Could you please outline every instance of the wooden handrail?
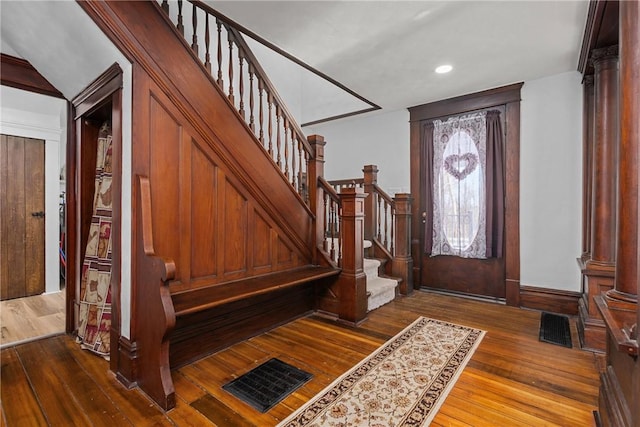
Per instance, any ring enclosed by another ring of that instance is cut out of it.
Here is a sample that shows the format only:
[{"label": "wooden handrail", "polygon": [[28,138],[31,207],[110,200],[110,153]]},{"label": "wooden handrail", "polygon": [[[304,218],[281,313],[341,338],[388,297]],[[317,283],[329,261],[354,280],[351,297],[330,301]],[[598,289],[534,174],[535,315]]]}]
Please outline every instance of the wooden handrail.
[{"label": "wooden handrail", "polygon": [[338,194],[335,190],[334,188],[329,181],[328,181],[323,177],[319,177],[318,180],[318,186],[328,193],[332,200],[339,202],[339,198]]},{"label": "wooden handrail", "polygon": [[358,186],[362,186],[364,183],[364,178],[354,178],[350,179],[342,179],[326,181],[333,187],[340,186],[351,186],[353,187]]},{"label": "wooden handrail", "polygon": [[387,194],[383,189],[376,184],[374,184],[373,187],[374,188],[376,193],[386,201],[390,205],[395,205],[395,202],[392,197]]},{"label": "wooden handrail", "polygon": [[[262,81],[269,93],[271,93],[277,104],[280,109],[289,122],[297,136],[301,140],[306,152],[311,153],[312,151],[301,128],[298,124],[295,119],[286,106],[286,104],[279,94],[275,87],[253,53],[240,32],[229,24],[227,23],[226,29],[233,35],[235,41],[241,48],[246,56],[245,59],[249,61],[253,67],[254,71]],[[204,9],[214,11],[201,1],[195,0],[190,0]],[[212,14],[218,16],[212,12]]]},{"label": "wooden handrail", "polygon": [[[201,0],[187,0],[191,7],[185,8],[184,14],[191,13],[191,42],[184,38],[189,35],[189,28],[185,34],[182,0],[177,2],[177,19],[175,29],[208,74],[246,125],[266,154],[305,203],[309,204],[308,193],[310,183],[308,173],[308,167],[315,154],[304,133],[244,38],[241,28],[234,22]],[[170,2],[163,0],[160,9],[170,18]],[[204,45],[204,53],[200,51]]]}]

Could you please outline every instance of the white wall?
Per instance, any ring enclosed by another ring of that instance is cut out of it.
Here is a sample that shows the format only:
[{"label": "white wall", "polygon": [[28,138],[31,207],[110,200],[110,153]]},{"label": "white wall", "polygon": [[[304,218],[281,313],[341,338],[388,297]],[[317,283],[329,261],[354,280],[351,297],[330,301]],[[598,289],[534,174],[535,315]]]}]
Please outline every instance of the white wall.
[{"label": "white wall", "polygon": [[521,250],[521,284],[580,292],[580,273],[576,261],[581,252],[582,185],[582,91],[580,75],[577,71],[526,82],[522,89],[521,116],[520,230]]},{"label": "white wall", "polygon": [[[521,242],[521,283],[525,285],[571,291],[580,291],[580,274],[575,260],[581,253],[582,111],[582,91],[579,72],[571,72],[525,82],[522,91],[521,116],[520,238]],[[324,136],[327,141],[325,152],[325,174],[328,179],[360,177],[362,165],[377,164],[379,168],[379,183],[388,193],[409,192],[409,113],[405,110],[349,118],[306,128],[307,134],[316,133]]]},{"label": "white wall", "polygon": [[115,62],[119,64],[123,72],[122,127],[122,220],[121,245],[122,249],[121,268],[121,332],[124,337],[130,337],[131,302],[131,232],[132,228],[131,207],[132,182],[131,175],[131,156],[132,68],[131,64],[82,9],[78,3],[73,1],[52,2],[48,1],[11,1],[2,3],[1,25],[3,48],[7,47],[29,62],[55,87],[68,99],[72,99]]},{"label": "white wall", "polygon": [[407,109],[383,113],[377,113],[334,121],[303,128],[307,135],[314,134],[322,135],[327,142],[325,149],[325,176],[328,180],[362,177],[362,169],[364,165],[373,164],[378,166],[378,184],[390,195],[410,191],[409,136],[409,114]]},{"label": "white wall", "polygon": [[66,104],[65,100],[24,91],[4,86],[0,86],[0,97],[2,101],[0,107],[0,133],[15,136],[45,140],[45,170],[44,174],[45,184],[45,294],[60,291],[60,270],[58,246],[59,242],[60,223],[59,219],[60,185],[59,177],[62,164],[60,160],[60,153],[62,142],[66,140]]}]

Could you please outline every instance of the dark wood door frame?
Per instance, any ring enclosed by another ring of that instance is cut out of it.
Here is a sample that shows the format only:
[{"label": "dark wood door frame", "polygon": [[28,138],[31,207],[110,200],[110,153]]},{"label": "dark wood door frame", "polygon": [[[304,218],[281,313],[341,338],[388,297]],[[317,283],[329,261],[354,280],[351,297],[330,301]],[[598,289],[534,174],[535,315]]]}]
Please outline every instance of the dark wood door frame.
[{"label": "dark wood door frame", "polygon": [[[112,166],[113,170],[112,187],[113,194],[122,195],[122,69],[115,63],[71,101],[72,109],[69,115],[69,137],[66,154],[67,174],[66,186],[67,202],[67,217],[66,221],[67,237],[67,261],[66,330],[69,334],[75,330],[77,311],[76,301],[79,296],[81,272],[89,225],[91,220],[95,173],[95,150],[87,149],[96,145],[87,143],[97,139],[100,122],[105,117],[111,118],[112,138]],[[112,303],[111,347],[111,367],[118,361],[118,344],[120,336],[120,320],[121,242],[121,220],[122,214],[121,197],[113,197],[112,226],[112,255],[111,293]]]},{"label": "dark wood door frame", "polygon": [[421,145],[420,124],[424,121],[503,105],[505,109],[506,136],[505,147],[505,248],[504,252],[506,301],[509,306],[520,306],[520,252],[519,219],[519,175],[520,153],[520,93],[523,82],[497,88],[408,108],[410,115],[410,149],[411,167],[410,172],[411,192],[414,198],[412,217],[413,221],[412,228],[412,255],[414,263],[414,285],[417,289],[421,286],[423,234],[422,214],[426,209],[422,195],[424,190],[420,179]]}]

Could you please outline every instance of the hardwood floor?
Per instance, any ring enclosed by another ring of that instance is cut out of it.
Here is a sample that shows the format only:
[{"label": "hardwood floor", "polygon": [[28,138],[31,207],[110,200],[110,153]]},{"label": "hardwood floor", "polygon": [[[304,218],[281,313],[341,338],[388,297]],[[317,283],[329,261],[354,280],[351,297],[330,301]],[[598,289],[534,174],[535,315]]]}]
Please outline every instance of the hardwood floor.
[{"label": "hardwood floor", "polygon": [[[440,426],[594,426],[593,411],[597,409],[599,379],[594,354],[578,349],[575,321],[571,323],[574,349],[538,342],[539,312],[425,292],[416,292],[414,296],[401,298],[377,310],[358,328],[340,325],[318,316],[303,318],[241,343],[173,372],[178,404],[174,410],[164,413],[136,389],[127,390],[107,371],[109,363],[78,348],[72,337],[63,335],[12,347],[2,351],[1,393],[3,426],[44,425],[90,425],[265,426],[274,425],[383,343],[421,315],[487,330],[486,335],[431,425]],[[313,379],[263,415],[221,389],[223,384],[271,358],[277,357],[313,374]]]},{"label": "hardwood floor", "polygon": [[22,342],[36,338],[64,332],[65,326],[65,291],[0,301],[0,323],[1,327],[0,346],[4,347],[9,344]]}]

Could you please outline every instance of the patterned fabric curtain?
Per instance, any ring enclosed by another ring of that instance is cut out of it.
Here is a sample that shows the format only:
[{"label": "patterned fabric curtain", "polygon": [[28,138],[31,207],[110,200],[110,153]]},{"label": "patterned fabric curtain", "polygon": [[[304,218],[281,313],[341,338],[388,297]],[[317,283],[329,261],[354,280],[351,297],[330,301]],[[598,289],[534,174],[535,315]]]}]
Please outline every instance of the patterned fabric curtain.
[{"label": "patterned fabric curtain", "polygon": [[485,195],[486,149],[486,111],[451,117],[444,121],[434,120],[433,143],[433,238],[431,256],[442,255],[453,255],[465,258],[486,258],[486,206]]},{"label": "patterned fabric curtain", "polygon": [[112,213],[112,194],[111,190],[112,174],[112,139],[110,125],[106,123],[101,126],[98,140],[94,199],[93,206],[93,213],[82,271],[78,328],[78,340],[83,348],[90,350],[106,358],[109,358],[110,342],[111,314],[111,289],[110,285],[112,262],[112,242],[111,235]]}]

